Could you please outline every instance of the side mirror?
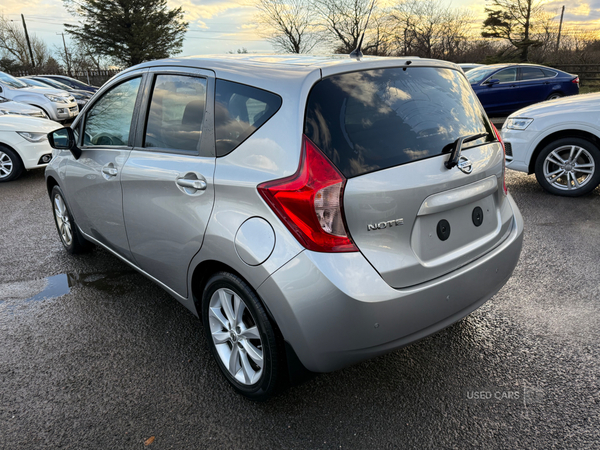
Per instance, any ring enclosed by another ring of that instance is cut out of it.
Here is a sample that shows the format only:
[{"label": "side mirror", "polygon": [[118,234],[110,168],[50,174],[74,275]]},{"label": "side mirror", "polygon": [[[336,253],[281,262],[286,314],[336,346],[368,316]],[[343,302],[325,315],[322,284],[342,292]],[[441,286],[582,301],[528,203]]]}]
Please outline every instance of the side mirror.
[{"label": "side mirror", "polygon": [[485,85],[492,86],[498,84],[499,84],[500,81],[497,79],[493,79],[486,81]]},{"label": "side mirror", "polygon": [[58,150],[69,150],[73,155],[78,160],[82,153],[80,149],[76,146],[76,139],[75,135],[73,131],[70,127],[66,127],[53,131],[48,134],[48,140],[51,147]]}]

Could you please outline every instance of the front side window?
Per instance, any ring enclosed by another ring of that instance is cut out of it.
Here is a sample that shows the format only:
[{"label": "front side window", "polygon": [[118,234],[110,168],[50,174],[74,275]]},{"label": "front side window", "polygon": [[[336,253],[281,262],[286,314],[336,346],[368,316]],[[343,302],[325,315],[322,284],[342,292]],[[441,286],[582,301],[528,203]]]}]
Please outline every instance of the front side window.
[{"label": "front side window", "polygon": [[201,136],[206,104],[206,79],[183,75],[158,75],[155,82],[147,122],[144,144],[145,148],[163,148],[187,151],[196,151]]},{"label": "front side window", "polygon": [[141,76],[126,81],[114,87],[102,96],[92,107],[88,112],[85,119],[84,142],[84,146],[124,146],[128,145],[130,130],[138,92],[141,80]]},{"label": "front side window", "polygon": [[516,81],[517,77],[517,69],[515,68],[509,68],[511,69],[506,69],[499,72],[493,75],[492,75],[491,79],[495,79],[500,80],[498,81],[502,83],[505,82],[512,82]]},{"label": "front side window", "polygon": [[224,156],[232,151],[266,122],[270,118],[275,114],[281,105],[282,101],[278,95],[253,87],[223,80],[217,80],[216,85],[215,116],[215,132],[217,156]]}]

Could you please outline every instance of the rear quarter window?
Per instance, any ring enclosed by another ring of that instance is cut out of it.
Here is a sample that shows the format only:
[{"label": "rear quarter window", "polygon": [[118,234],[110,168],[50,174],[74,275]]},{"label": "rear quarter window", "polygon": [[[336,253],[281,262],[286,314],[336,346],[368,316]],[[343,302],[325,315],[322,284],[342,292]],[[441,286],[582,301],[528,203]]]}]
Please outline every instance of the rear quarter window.
[{"label": "rear quarter window", "polygon": [[217,156],[224,156],[231,152],[271,118],[278,110],[282,103],[281,97],[273,93],[243,84],[217,79],[216,84],[215,113],[215,128],[216,150]]},{"label": "rear quarter window", "polygon": [[484,111],[463,74],[455,70],[439,68],[410,67],[371,70],[335,75],[319,81],[313,88],[308,97],[304,132],[325,154],[347,178],[447,153],[459,137],[486,132],[487,136],[467,144],[463,148],[479,145],[495,139]]}]

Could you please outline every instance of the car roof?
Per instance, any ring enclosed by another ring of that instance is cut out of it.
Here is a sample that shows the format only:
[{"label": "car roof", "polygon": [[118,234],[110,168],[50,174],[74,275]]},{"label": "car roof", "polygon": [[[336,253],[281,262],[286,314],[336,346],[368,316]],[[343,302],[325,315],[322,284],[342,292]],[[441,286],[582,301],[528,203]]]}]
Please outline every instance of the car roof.
[{"label": "car roof", "polygon": [[232,82],[244,77],[282,80],[280,79],[287,76],[290,80],[306,78],[311,72],[320,71],[322,76],[326,76],[339,73],[386,67],[402,67],[407,65],[444,67],[458,69],[457,65],[451,62],[413,57],[382,57],[366,56],[360,59],[351,58],[347,55],[313,56],[307,55],[238,54],[229,55],[208,55],[173,58],[147,62],[131,68],[126,71],[144,68],[166,66],[175,66],[206,69],[214,71],[218,78],[232,79]]}]

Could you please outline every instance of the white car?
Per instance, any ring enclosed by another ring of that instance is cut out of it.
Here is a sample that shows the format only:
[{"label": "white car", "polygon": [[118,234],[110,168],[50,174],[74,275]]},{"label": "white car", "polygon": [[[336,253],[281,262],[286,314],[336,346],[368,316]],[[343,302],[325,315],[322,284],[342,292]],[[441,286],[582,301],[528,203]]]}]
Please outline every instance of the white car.
[{"label": "white car", "polygon": [[600,182],[600,93],[568,97],[535,104],[517,111],[510,115],[504,123],[501,132],[506,148],[506,164],[508,168],[530,174],[534,173],[540,185],[548,192],[557,195],[574,197],[584,195],[594,190]]},{"label": "white car", "polygon": [[43,118],[47,119],[48,117],[43,110],[37,107],[24,103],[12,101],[0,96],[0,115],[5,115],[9,114],[14,115],[21,115],[33,117]]},{"label": "white car", "polygon": [[68,121],[73,119],[79,114],[79,108],[73,96],[65,91],[52,88],[45,88],[29,86],[28,84],[6,73],[0,72],[0,95],[10,100],[21,102],[41,108],[50,119],[57,121]]},{"label": "white car", "polygon": [[460,66],[464,73],[465,72],[482,66],[485,64],[469,63],[459,63],[458,65]]},{"label": "white car", "polygon": [[0,115],[0,182],[10,181],[19,177],[24,170],[34,169],[46,166],[52,158],[52,150],[47,139],[48,133],[62,127],[59,123],[46,119],[35,118],[17,115]]}]

